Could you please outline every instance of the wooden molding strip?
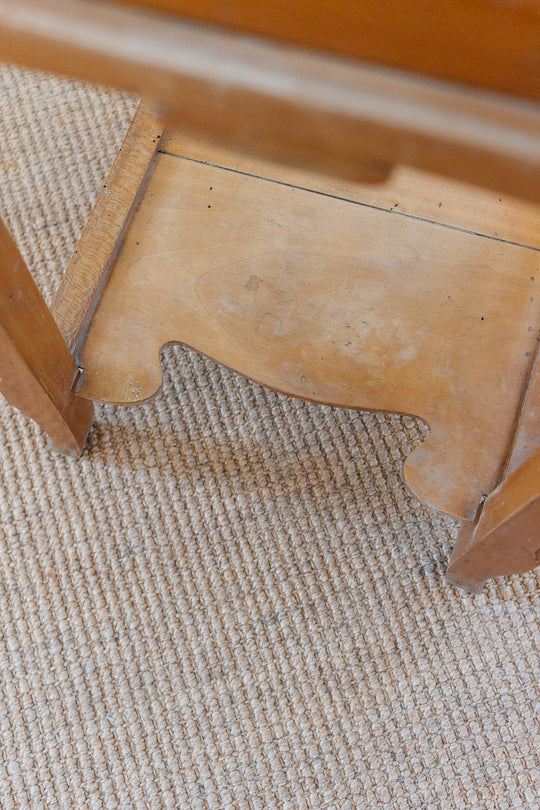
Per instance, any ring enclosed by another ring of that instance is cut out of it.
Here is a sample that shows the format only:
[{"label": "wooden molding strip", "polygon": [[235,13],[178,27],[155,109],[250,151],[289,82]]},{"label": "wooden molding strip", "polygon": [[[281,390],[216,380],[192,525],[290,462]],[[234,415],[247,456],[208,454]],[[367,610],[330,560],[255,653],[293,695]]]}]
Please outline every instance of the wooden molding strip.
[{"label": "wooden molding strip", "polygon": [[0,52],[5,60],[117,87],[148,97],[161,105],[160,112],[188,132],[264,157],[353,179],[383,176],[388,164],[400,162],[540,202],[540,106],[536,103],[444,83],[289,46],[281,45],[186,22],[158,13],[87,0],[0,0]]},{"label": "wooden molding strip", "polygon": [[74,254],[58,289],[51,310],[66,342],[74,354],[78,353],[113,262],[122,245],[124,232],[129,223],[130,215],[137,202],[151,170],[152,162],[159,146],[163,127],[149,104],[141,104],[138,109],[125,139],[102,189]]}]

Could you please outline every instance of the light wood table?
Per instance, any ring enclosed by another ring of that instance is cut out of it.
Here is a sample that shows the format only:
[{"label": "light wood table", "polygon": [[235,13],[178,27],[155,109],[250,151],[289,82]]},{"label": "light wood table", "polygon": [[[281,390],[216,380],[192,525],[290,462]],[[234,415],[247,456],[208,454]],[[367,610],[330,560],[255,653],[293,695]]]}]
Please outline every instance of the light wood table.
[{"label": "light wood table", "polygon": [[[57,450],[79,454],[92,420],[92,401],[135,404],[155,395],[161,386],[160,349],[171,341],[191,346],[254,380],[291,395],[337,406],[396,411],[423,417],[431,436],[404,461],[405,480],[420,499],[465,521],[447,575],[453,583],[477,591],[487,577],[529,570],[538,564],[540,551],[540,245],[540,77],[525,67],[540,49],[540,8],[531,0],[518,9],[494,5],[487,32],[484,3],[445,3],[436,17],[418,0],[405,3],[410,17],[385,9],[385,3],[312,3],[204,4],[166,0],[138,4],[163,7],[156,11],[77,0],[25,0],[16,5],[0,0],[0,44],[7,59],[137,91],[154,101],[140,107],[49,312],[5,229],[0,232],[0,388],[8,399],[44,427]],[[459,26],[480,37],[455,60]],[[238,31],[195,24],[163,11],[231,25]],[[409,69],[405,73],[358,60],[367,58]],[[454,22],[441,37],[441,13]],[[367,4],[374,36],[365,35]],[[479,53],[497,66],[488,70]]]}]

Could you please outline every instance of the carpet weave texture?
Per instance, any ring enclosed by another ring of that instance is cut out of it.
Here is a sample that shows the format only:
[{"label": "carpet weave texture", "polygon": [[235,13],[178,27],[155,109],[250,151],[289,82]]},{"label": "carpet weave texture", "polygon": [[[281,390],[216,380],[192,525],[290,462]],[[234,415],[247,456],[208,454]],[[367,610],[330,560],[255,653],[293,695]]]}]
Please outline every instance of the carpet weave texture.
[{"label": "carpet weave texture", "polygon": [[[442,579],[458,525],[410,496],[400,477],[401,459],[427,435],[424,424],[407,417],[338,410],[291,400],[251,383],[186,349],[172,346],[163,353],[164,388],[155,400],[137,408],[99,407],[87,449],[79,462],[51,455],[39,430],[2,400],[0,406],[0,806],[2,810],[54,808],[178,808],[184,810],[345,810],[360,808],[540,809],[540,571],[489,583],[480,596],[465,595]],[[5,66],[0,69],[0,211],[49,302],[136,107],[134,98]]]}]

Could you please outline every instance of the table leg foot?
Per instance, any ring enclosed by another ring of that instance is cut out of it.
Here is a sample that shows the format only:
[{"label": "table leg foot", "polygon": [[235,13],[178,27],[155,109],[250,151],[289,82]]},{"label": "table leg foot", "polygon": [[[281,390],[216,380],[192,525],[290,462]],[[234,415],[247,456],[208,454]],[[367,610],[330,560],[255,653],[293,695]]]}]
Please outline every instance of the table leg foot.
[{"label": "table leg foot", "polygon": [[500,485],[487,499],[475,523],[466,523],[459,534],[446,576],[450,583],[476,593],[480,592],[485,581],[491,577],[528,572],[540,564],[540,448],[533,455],[507,478]]},{"label": "table leg foot", "polygon": [[10,403],[37,422],[49,436],[52,448],[67,455],[78,456],[83,448],[93,417],[93,404],[77,395],[75,391],[80,372],[58,328],[21,255],[4,225],[0,220],[0,391]]}]

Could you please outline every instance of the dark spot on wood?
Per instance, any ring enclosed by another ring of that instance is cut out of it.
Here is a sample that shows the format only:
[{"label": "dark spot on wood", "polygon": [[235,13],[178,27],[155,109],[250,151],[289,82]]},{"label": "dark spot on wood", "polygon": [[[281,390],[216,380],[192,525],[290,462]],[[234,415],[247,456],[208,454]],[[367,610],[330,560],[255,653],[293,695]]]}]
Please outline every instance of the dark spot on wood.
[{"label": "dark spot on wood", "polygon": [[245,286],[247,290],[253,291],[257,290],[260,285],[261,281],[261,279],[256,275],[251,275],[248,281]]}]

